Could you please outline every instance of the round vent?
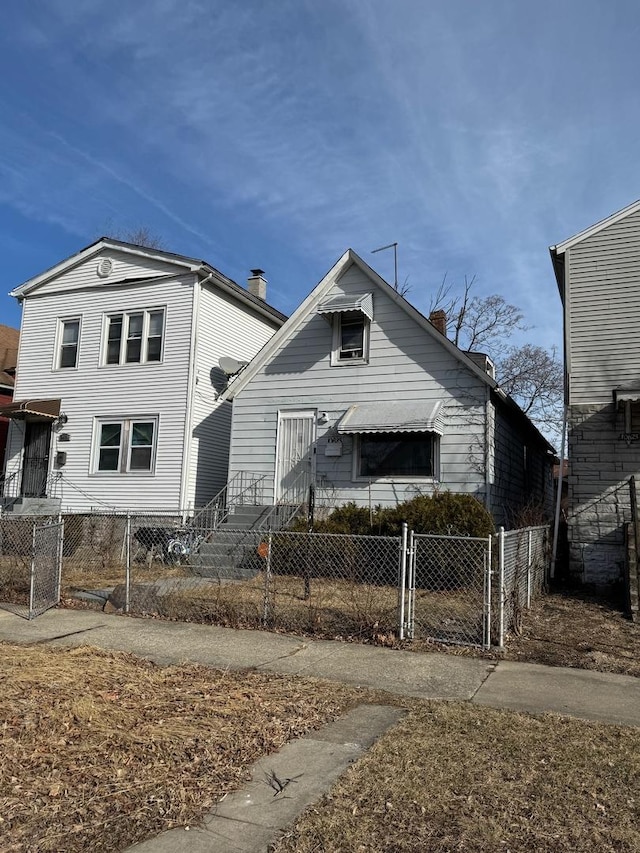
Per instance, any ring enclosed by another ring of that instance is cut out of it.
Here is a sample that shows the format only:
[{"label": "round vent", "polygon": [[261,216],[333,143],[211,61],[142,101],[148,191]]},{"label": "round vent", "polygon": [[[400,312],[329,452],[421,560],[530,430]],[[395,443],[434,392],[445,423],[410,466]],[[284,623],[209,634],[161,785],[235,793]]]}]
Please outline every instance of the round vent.
[{"label": "round vent", "polygon": [[113,261],[109,258],[103,258],[98,262],[97,269],[97,274],[100,278],[104,278],[108,277],[111,273],[113,268]]}]

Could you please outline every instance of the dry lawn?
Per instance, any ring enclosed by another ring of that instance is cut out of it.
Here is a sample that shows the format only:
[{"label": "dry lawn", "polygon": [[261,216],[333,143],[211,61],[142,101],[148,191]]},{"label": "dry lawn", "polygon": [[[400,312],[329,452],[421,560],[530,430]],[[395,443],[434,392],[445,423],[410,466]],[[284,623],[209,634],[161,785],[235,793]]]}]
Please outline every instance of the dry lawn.
[{"label": "dry lawn", "polygon": [[329,795],[307,812],[273,849],[273,853],[417,853],[560,853],[636,853],[640,848],[640,766],[639,731],[549,716],[540,718],[464,705],[433,703],[419,706],[383,738],[341,778]]},{"label": "dry lawn", "polygon": [[0,649],[0,718],[3,722],[0,740],[0,849],[5,853],[36,853],[87,851],[120,851],[129,844],[176,825],[191,824],[209,810],[222,795],[238,787],[247,776],[247,767],[261,756],[279,749],[285,742],[327,722],[362,700],[363,693],[335,684],[256,673],[221,672],[194,665],[161,667],[127,654],[82,647],[71,651],[1,644]]},{"label": "dry lawn", "polygon": [[[625,617],[619,605],[578,592],[554,592],[534,598],[531,609],[522,611],[521,633],[509,637],[503,655],[508,659],[640,676],[640,623],[634,623]],[[395,587],[326,579],[312,579],[309,599],[304,598],[304,583],[302,578],[284,575],[273,577],[268,613],[270,626],[273,630],[331,639],[342,639],[405,648],[420,652],[443,651],[454,654],[496,656],[474,648],[418,639],[411,643],[400,643],[396,637],[397,593]],[[238,627],[262,628],[264,577],[261,573],[252,581],[234,584],[205,583],[201,589],[181,590],[160,599],[146,596],[144,584],[155,579],[188,576],[190,571],[184,567],[162,567],[138,565],[133,571],[134,593],[132,603],[134,612],[156,614],[169,618]],[[450,633],[452,637],[471,640],[480,635],[481,602],[475,590],[446,593],[419,590],[416,603],[417,629],[424,634]],[[66,604],[79,605],[67,597],[73,588],[111,587],[123,583],[122,567],[106,577],[98,571],[77,571],[65,576],[63,594]]]},{"label": "dry lawn", "polygon": [[507,644],[505,658],[513,660],[527,661],[559,666],[574,667],[607,672],[640,676],[640,623],[631,622],[616,604],[575,592],[559,592],[541,596],[533,602],[532,609],[523,613],[523,627],[520,636],[511,638]]}]

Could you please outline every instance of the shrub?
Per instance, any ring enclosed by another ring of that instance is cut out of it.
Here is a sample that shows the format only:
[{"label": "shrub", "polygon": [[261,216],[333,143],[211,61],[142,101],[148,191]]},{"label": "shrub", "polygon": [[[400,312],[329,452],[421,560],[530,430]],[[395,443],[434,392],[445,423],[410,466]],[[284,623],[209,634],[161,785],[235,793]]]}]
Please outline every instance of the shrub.
[{"label": "shrub", "polygon": [[470,495],[440,492],[431,496],[419,495],[392,508],[376,507],[370,519],[370,511],[351,502],[335,509],[328,518],[314,525],[314,532],[352,534],[397,536],[401,534],[402,524],[406,521],[410,529],[417,533],[486,537],[495,532],[492,516],[479,500]]},{"label": "shrub", "polygon": [[481,537],[487,537],[496,531],[492,516],[479,500],[472,495],[451,493],[444,491],[430,496],[420,495],[393,508],[382,511],[381,532],[387,535],[400,535],[403,522],[407,522],[408,526],[416,533]]}]

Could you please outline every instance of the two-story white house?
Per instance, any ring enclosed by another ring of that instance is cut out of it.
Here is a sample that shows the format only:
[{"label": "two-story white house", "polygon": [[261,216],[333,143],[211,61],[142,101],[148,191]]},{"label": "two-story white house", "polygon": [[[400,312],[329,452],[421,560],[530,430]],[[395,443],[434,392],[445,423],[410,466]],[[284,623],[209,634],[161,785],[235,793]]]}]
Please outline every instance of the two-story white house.
[{"label": "two-story white house", "polygon": [[584,582],[602,586],[618,581],[623,575],[625,558],[624,525],[631,519],[629,478],[640,476],[640,346],[638,340],[640,325],[640,200],[552,247],[550,252],[563,306],[565,355],[565,394],[568,413],[568,530],[571,573]]},{"label": "two-story white house", "polygon": [[232,404],[217,399],[227,380],[217,363],[222,355],[247,363],[263,346],[287,318],[265,302],[266,281],[258,269],[244,289],[202,260],[103,238],[11,291],[22,304],[22,323],[13,403],[0,407],[0,412],[11,419],[7,446],[3,503],[7,509],[34,506],[82,512],[94,509],[148,509],[172,511],[202,506],[226,484]]}]

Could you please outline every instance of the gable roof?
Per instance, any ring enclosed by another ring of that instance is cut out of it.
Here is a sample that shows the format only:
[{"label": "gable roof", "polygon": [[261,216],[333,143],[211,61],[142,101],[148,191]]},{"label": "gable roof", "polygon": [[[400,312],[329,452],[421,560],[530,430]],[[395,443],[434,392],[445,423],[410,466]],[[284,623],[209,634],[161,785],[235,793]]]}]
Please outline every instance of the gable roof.
[{"label": "gable roof", "polygon": [[13,388],[14,384],[14,373],[17,363],[17,356],[19,340],[19,330],[5,325],[0,324],[0,387]]},{"label": "gable roof", "polygon": [[308,315],[315,311],[323,298],[343,273],[354,264],[422,327],[429,334],[436,339],[457,359],[474,374],[493,389],[497,387],[497,383],[449,339],[436,329],[433,324],[380,276],[352,249],[348,249],[300,305],[285,324],[267,343],[247,366],[220,396],[224,399],[231,399],[243,389],[275,352],[283,341],[290,339]]},{"label": "gable roof", "polygon": [[309,315],[316,310],[327,293],[344,272],[354,263],[361,271],[428,334],[438,341],[448,352],[473,374],[489,387],[495,400],[504,405],[520,419],[523,426],[527,426],[547,448],[552,454],[555,450],[515,401],[501,389],[495,379],[488,374],[469,356],[444,335],[419,311],[377,273],[351,248],[346,251],[300,305],[285,324],[279,329],[242,372],[237,376],[220,396],[221,400],[231,400],[241,391],[272,357],[282,343],[290,339]]},{"label": "gable roof", "polygon": [[550,253],[557,256],[563,254],[569,249],[575,245],[593,236],[608,227],[640,210],[640,199],[569,238],[560,243],[550,247]]},{"label": "gable roof", "polygon": [[[168,263],[186,271],[194,272],[206,279],[210,279],[223,290],[251,306],[261,313],[280,323],[286,320],[287,316],[233,281],[205,261],[187,256],[162,250],[141,246],[107,237],[101,238],[78,252],[28,280],[12,290],[9,294],[21,300],[32,294],[42,285],[108,249],[150,260]],[[148,278],[141,278],[140,281],[148,281]]]},{"label": "gable roof", "polygon": [[549,247],[553,267],[562,303],[565,301],[565,253],[574,246],[595,235],[610,226],[639,211],[640,211],[640,199],[616,212],[560,243]]}]

